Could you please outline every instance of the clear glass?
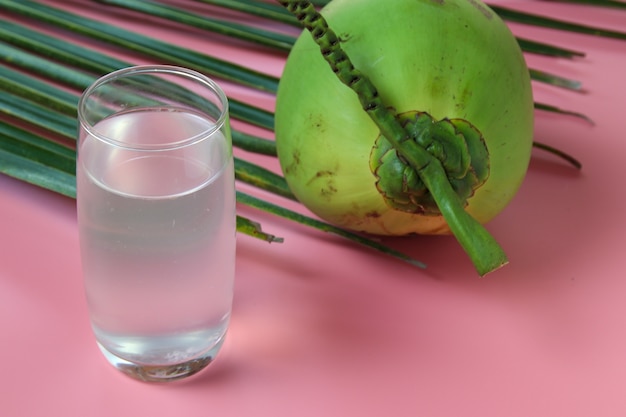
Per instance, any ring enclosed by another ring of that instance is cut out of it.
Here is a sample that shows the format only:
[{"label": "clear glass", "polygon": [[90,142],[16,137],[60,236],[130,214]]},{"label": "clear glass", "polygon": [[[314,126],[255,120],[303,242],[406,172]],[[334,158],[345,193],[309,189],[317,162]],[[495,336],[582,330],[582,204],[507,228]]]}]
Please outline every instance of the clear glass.
[{"label": "clear glass", "polygon": [[99,346],[107,360],[120,371],[143,381],[171,381],[189,376],[204,368],[213,360],[224,340],[230,317],[233,293],[236,225],[234,171],[227,99],[222,90],[211,80],[195,71],[171,66],[139,66],[118,70],[99,79],[83,93],[78,106],[79,129],[77,171],[77,202],[81,260],[92,328]]}]

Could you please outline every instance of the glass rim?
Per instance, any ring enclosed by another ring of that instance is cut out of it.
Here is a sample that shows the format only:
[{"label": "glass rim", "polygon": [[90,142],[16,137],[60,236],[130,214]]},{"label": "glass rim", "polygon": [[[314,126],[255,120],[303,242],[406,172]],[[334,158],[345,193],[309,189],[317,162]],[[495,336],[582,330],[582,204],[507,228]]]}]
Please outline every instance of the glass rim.
[{"label": "glass rim", "polygon": [[[80,125],[90,136],[98,140],[119,148],[146,152],[172,150],[190,146],[220,130],[226,122],[229,110],[228,99],[221,87],[213,80],[200,72],[187,68],[171,65],[149,65],[136,65],[122,68],[103,75],[84,90],[79,99],[77,107],[77,118]],[[114,80],[138,74],[163,74],[178,75],[188,79],[192,79],[209,88],[218,98],[221,106],[219,116],[211,127],[184,140],[169,144],[152,146],[148,145],[130,145],[102,134],[95,129],[93,124],[88,122],[85,116],[87,99],[96,89]]]}]

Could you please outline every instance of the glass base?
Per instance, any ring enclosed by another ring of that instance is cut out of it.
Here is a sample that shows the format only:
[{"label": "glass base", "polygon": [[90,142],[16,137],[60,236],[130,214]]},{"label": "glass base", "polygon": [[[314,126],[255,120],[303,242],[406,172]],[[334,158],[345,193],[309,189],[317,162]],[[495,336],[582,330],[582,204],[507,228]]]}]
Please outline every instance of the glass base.
[{"label": "glass base", "polygon": [[221,343],[202,356],[182,363],[166,365],[150,365],[134,363],[114,355],[99,343],[97,343],[104,356],[110,364],[123,373],[135,379],[146,382],[169,382],[179,380],[188,377],[197,373],[206,367],[212,362],[220,347]]}]

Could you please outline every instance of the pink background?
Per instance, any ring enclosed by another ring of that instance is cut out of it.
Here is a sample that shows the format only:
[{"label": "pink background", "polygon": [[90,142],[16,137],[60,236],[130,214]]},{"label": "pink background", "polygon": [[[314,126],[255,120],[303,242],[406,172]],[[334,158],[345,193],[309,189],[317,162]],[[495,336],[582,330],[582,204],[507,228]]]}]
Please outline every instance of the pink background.
[{"label": "pink background", "polygon": [[[587,58],[570,61],[528,56],[529,65],[584,81],[584,94],[535,84],[536,100],[586,113],[597,123],[593,126],[575,118],[537,112],[536,138],[577,156],[584,165],[581,173],[542,151],[535,152],[525,184],[511,205],[488,226],[510,256],[511,265],[485,278],[479,279],[452,237],[388,239],[387,243],[429,264],[427,271],[419,270],[333,237],[241,206],[240,213],[261,221],[267,231],[284,237],[286,243],[270,245],[241,235],[238,239],[237,280],[232,324],[227,341],[216,362],[196,377],[169,385],[149,385],[129,379],[108,366],[93,341],[82,291],[74,201],[0,175],[0,416],[152,416],[335,416],[514,417],[531,416],[606,417],[626,415],[626,236],[626,195],[623,190],[626,143],[624,136],[626,42],[510,25],[515,33],[586,51]],[[279,76],[285,58],[239,45],[225,46],[189,30],[130,17],[126,13],[83,0],[61,2],[69,9],[205,51]],[[626,12],[539,1],[501,1],[497,4],[621,30],[626,26]],[[223,84],[229,95],[272,109],[273,97]],[[278,170],[276,161],[256,160]],[[123,56],[137,63],[151,62],[141,58]]]}]

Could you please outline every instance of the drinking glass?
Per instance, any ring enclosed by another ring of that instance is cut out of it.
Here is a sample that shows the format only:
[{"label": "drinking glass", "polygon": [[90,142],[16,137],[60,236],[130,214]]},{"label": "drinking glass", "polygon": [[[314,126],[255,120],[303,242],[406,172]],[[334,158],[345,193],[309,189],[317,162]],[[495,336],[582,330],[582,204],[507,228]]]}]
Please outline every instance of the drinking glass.
[{"label": "drinking glass", "polygon": [[168,66],[139,66],[126,68],[106,75],[85,90],[78,105],[79,125],[77,171],[77,206],[81,257],[86,295],[93,332],[103,354],[114,367],[134,378],[146,381],[171,381],[189,376],[204,368],[213,360],[224,340],[230,317],[233,293],[236,225],[234,171],[227,98],[218,85],[200,73],[183,68]]}]

